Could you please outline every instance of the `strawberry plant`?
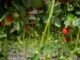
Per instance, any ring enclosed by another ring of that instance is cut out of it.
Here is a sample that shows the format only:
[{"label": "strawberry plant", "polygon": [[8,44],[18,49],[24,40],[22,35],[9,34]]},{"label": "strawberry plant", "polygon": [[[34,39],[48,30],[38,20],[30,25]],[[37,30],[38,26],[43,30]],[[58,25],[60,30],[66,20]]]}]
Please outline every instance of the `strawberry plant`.
[{"label": "strawberry plant", "polygon": [[23,60],[56,60],[76,60],[80,58],[80,51],[79,53],[80,47],[80,1],[78,0],[5,0],[0,0],[0,50],[0,59],[5,60],[11,60],[9,58],[10,53],[12,53],[13,55],[14,51],[17,55],[17,60],[21,60],[19,59],[21,58],[20,53],[24,54],[22,56],[24,57]]}]

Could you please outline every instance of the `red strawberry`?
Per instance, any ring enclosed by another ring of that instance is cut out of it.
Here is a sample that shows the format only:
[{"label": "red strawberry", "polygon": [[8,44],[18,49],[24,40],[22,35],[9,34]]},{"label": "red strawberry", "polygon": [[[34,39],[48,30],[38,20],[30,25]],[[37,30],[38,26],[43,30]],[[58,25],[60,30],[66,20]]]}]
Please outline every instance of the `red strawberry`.
[{"label": "red strawberry", "polygon": [[2,21],[1,24],[4,28],[5,26],[5,21]]},{"label": "red strawberry", "polygon": [[70,30],[67,26],[66,28],[63,28],[63,34],[66,35],[70,32]]},{"label": "red strawberry", "polygon": [[66,38],[66,42],[69,43],[71,42],[71,40],[68,36],[68,38]]},{"label": "red strawberry", "polygon": [[12,16],[6,16],[6,18],[9,23],[13,23],[14,19]]}]

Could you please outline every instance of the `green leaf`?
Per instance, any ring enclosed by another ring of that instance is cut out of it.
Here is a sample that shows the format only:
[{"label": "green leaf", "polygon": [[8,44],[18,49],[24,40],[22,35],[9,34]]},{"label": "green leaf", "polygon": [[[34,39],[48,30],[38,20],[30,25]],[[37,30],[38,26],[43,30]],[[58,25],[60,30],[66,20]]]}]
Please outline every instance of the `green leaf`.
[{"label": "green leaf", "polygon": [[0,32],[0,38],[2,38],[7,37],[7,34],[3,33],[5,32]]},{"label": "green leaf", "polygon": [[47,16],[43,16],[42,19],[43,17],[43,22],[46,23],[47,23]]},{"label": "green leaf", "polygon": [[76,26],[80,26],[80,19],[79,17],[76,21],[75,19],[74,25]]},{"label": "green leaf", "polygon": [[1,19],[0,17],[0,22],[4,19],[7,14],[6,12],[2,17]]},{"label": "green leaf", "polygon": [[69,26],[70,24],[71,23],[67,20],[65,21],[64,22],[65,26]]},{"label": "green leaf", "polygon": [[53,16],[52,16],[51,20],[51,24],[53,24],[58,27],[61,27],[61,23],[59,19],[57,17]]},{"label": "green leaf", "polygon": [[19,17],[19,14],[15,11],[13,14],[13,15],[15,18]]},{"label": "green leaf", "polygon": [[18,32],[20,30],[20,26],[19,22],[15,22],[14,27]]},{"label": "green leaf", "polygon": [[0,34],[0,38],[3,38],[8,36],[5,34],[1,35]]},{"label": "green leaf", "polygon": [[33,60],[40,60],[40,58],[38,54],[34,54],[34,56],[30,59]]},{"label": "green leaf", "polygon": [[63,56],[60,56],[59,60],[65,60],[67,59]]},{"label": "green leaf", "polygon": [[18,3],[13,2],[13,6],[21,15],[25,15],[26,13],[26,8],[21,5],[17,4]]},{"label": "green leaf", "polygon": [[68,16],[67,14],[67,19],[70,23],[73,22],[73,18],[74,18],[73,14],[69,14]]},{"label": "green leaf", "polygon": [[56,19],[55,22],[55,26],[60,27],[61,27],[61,23],[59,19]]},{"label": "green leaf", "polygon": [[32,0],[21,0],[23,5],[27,8],[30,8],[32,4],[31,5]]},{"label": "green leaf", "polygon": [[39,8],[43,6],[43,1],[41,0],[32,0],[32,7],[35,8]]},{"label": "green leaf", "polygon": [[74,53],[78,52],[80,55],[80,48],[76,48],[72,51],[70,52]]},{"label": "green leaf", "polygon": [[53,15],[51,19],[51,24],[54,24],[56,19],[55,18]]}]

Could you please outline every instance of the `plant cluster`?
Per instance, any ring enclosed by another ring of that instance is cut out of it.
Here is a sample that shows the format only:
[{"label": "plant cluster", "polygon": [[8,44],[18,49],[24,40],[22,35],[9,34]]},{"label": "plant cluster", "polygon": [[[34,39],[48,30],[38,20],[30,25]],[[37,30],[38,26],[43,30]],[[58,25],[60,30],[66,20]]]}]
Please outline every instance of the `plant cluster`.
[{"label": "plant cluster", "polygon": [[[50,60],[54,59],[61,60],[76,60],[76,56],[78,59],[80,56],[80,0],[5,0],[0,0],[0,13],[1,11],[0,18],[0,47],[1,49],[0,54],[0,58],[3,60],[8,60],[8,52],[12,51],[13,50],[18,52],[19,54],[21,51],[21,50],[23,51],[25,56],[25,60],[29,60],[27,59],[34,60]],[[28,53],[30,49],[31,52],[28,54]],[[15,49],[10,49],[12,48],[17,48]],[[31,56],[27,57],[27,55],[29,55]]]}]

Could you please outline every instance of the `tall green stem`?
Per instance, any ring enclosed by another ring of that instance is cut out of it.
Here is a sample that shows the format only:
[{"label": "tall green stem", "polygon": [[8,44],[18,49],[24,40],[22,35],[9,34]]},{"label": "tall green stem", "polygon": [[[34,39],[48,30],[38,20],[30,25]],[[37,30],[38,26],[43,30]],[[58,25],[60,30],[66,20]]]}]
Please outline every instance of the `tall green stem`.
[{"label": "tall green stem", "polygon": [[80,32],[80,28],[79,26],[78,31],[76,43],[76,49],[78,47],[79,41],[79,36]]},{"label": "tall green stem", "polygon": [[41,39],[39,46],[40,48],[41,46],[44,41],[45,35],[47,31],[48,27],[50,23],[50,21],[52,16],[55,3],[55,0],[52,0],[50,10],[49,15],[47,21],[47,23],[43,32]]}]

